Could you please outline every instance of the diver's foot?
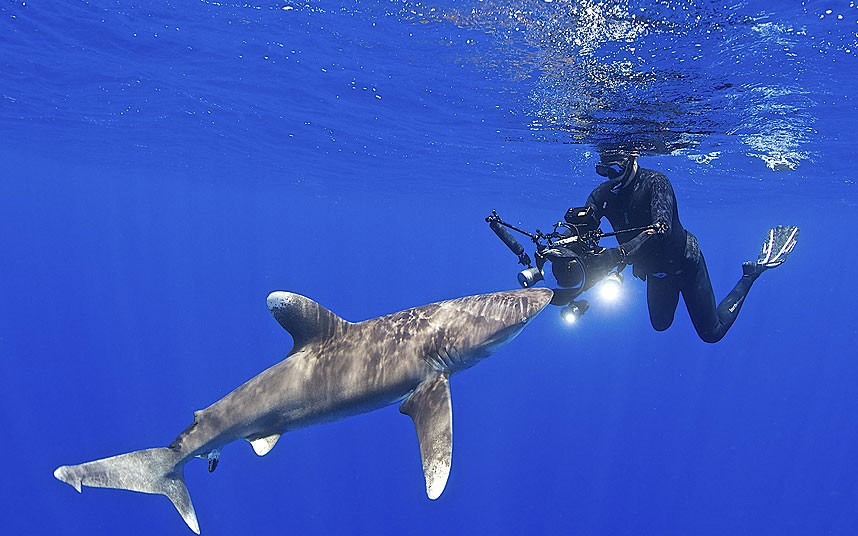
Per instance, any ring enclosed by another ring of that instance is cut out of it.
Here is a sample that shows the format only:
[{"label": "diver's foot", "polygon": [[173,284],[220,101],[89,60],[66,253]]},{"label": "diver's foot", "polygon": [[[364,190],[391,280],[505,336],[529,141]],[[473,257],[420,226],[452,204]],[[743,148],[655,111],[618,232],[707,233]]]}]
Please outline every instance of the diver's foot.
[{"label": "diver's foot", "polygon": [[743,263],[743,276],[747,277],[756,278],[765,271],[783,264],[796,245],[799,232],[799,228],[794,226],[778,226],[769,230],[758,257],[757,261],[750,261]]},{"label": "diver's foot", "polygon": [[799,228],[794,226],[778,226],[769,230],[760,252],[757,262],[752,264],[762,265],[763,270],[777,267],[784,263],[796,245],[799,232]]},{"label": "diver's foot", "polygon": [[742,267],[743,271],[743,276],[756,278],[766,270],[769,268],[764,265],[754,261],[748,261],[743,263]]}]

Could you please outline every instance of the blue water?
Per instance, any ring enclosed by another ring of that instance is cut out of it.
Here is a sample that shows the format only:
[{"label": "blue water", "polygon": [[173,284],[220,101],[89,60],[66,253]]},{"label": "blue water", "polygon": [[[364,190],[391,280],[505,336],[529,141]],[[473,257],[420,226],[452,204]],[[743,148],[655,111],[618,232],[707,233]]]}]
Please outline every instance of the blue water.
[{"label": "blue water", "polygon": [[549,308],[504,350],[452,380],[455,446],[450,481],[438,502],[426,499],[414,427],[395,407],[286,435],[269,455],[258,459],[245,443],[228,446],[211,476],[202,462],[189,464],[185,475],[204,534],[525,533],[618,534],[855,534],[858,529],[858,373],[854,278],[856,207],[854,131],[858,77],[858,10],[853,3],[677,0],[624,1],[404,2],[35,2],[0,4],[0,329],[0,423],[4,432],[0,527],[4,534],[191,534],[162,497],[88,488],[80,495],[51,476],[56,466],[169,443],[200,410],[287,354],[292,341],[270,316],[263,301],[271,290],[299,291],[355,322],[428,302],[515,287],[516,261],[482,222],[492,208],[519,225],[546,230],[600,181],[592,170],[598,147],[620,142],[639,146],[642,166],[664,171],[673,180],[684,225],[699,237],[719,299],[728,291],[772,224],[800,225],[801,241],[787,264],[759,279],[730,334],[715,346],[699,341],[681,304],[673,328],[658,334],[649,327],[643,283],[628,280],[619,304],[598,303],[571,329]]}]

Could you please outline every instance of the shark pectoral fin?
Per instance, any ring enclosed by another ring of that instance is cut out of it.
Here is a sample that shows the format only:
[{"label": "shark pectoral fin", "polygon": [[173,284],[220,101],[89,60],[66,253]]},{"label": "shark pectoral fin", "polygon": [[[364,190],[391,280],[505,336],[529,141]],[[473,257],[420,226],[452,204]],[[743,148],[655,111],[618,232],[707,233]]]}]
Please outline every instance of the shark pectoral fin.
[{"label": "shark pectoral fin", "polygon": [[280,434],[273,434],[268,436],[255,438],[254,439],[248,438],[247,439],[250,443],[255,453],[259,456],[263,456],[271,451],[281,436]]},{"label": "shark pectoral fin", "polygon": [[428,497],[433,500],[438,498],[444,490],[450,472],[452,452],[452,411],[448,374],[440,374],[435,377],[422,382],[400,406],[400,411],[412,418],[418,435],[427,493]]}]

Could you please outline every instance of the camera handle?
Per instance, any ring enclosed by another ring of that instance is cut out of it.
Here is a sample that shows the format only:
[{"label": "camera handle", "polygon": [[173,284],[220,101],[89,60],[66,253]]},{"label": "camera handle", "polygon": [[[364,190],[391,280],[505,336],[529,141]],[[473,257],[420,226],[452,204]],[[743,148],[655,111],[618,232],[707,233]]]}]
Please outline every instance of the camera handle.
[{"label": "camera handle", "polygon": [[633,232],[642,232],[650,230],[656,230],[656,224],[652,224],[650,225],[618,230],[613,232],[605,233],[598,231],[598,237],[608,237],[619,236],[617,235]]},{"label": "camera handle", "polygon": [[532,266],[531,260],[524,248],[504,227],[507,227],[513,230],[529,236],[535,243],[538,239],[537,236],[517,228],[503,221],[494,210],[491,215],[485,219],[493,231],[504,243],[519,259],[519,263],[528,268]]}]

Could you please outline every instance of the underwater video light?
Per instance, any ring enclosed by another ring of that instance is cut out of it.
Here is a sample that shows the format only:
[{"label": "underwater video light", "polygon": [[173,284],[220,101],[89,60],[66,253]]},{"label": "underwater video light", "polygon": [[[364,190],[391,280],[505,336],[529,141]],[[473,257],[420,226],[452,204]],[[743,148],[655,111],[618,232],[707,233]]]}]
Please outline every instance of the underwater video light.
[{"label": "underwater video light", "polygon": [[561,318],[568,324],[574,324],[586,312],[589,307],[589,303],[585,300],[578,300],[570,303],[561,309]]},{"label": "underwater video light", "polygon": [[543,275],[539,268],[532,267],[521,271],[518,275],[518,282],[523,288],[527,288],[531,287],[543,279]]},{"label": "underwater video light", "polygon": [[617,272],[613,272],[604,278],[600,285],[600,296],[603,300],[611,302],[617,300],[621,294],[623,282],[623,275]]}]

